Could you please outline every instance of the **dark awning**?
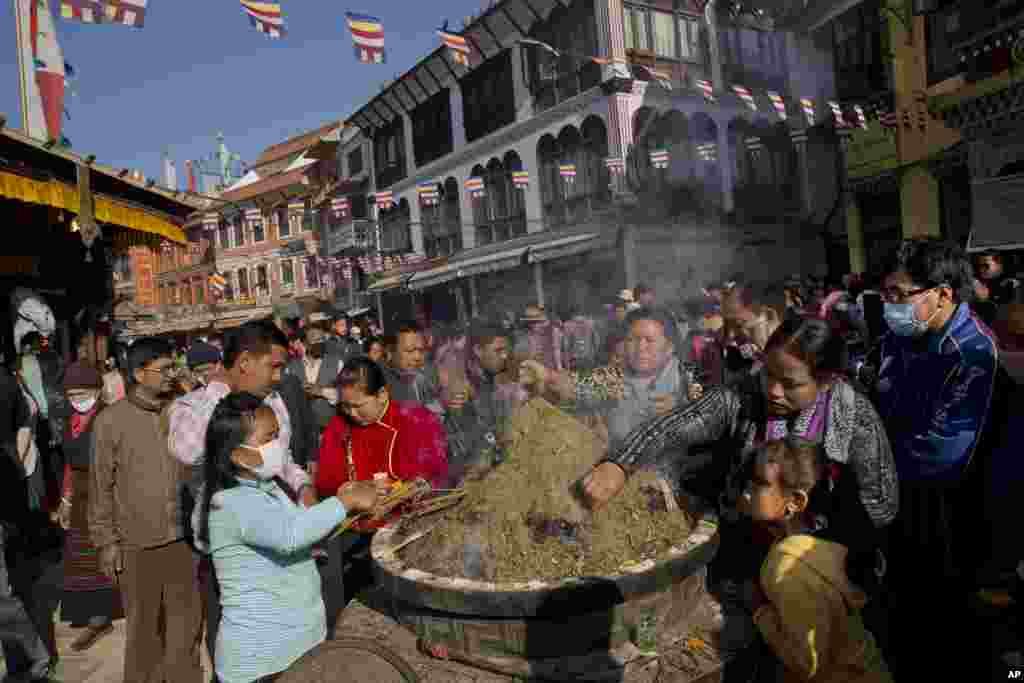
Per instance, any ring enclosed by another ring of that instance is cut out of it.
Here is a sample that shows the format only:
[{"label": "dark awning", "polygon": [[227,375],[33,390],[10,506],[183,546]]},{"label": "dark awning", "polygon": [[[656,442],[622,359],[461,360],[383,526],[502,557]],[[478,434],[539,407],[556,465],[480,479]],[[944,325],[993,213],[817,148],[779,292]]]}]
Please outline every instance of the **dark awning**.
[{"label": "dark awning", "polygon": [[1024,248],[1024,232],[1021,228],[1020,219],[1024,212],[1024,174],[1016,175],[972,182],[972,229],[968,243],[968,252],[975,252],[987,250],[1004,250]]}]

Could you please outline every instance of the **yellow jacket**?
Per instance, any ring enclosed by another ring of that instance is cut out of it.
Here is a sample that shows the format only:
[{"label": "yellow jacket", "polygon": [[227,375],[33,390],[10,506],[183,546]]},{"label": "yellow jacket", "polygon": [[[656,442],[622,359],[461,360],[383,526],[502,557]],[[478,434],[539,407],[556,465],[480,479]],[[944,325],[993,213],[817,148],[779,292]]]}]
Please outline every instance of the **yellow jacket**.
[{"label": "yellow jacket", "polygon": [[866,603],[866,595],[848,579],[845,569],[847,550],[844,546],[807,535],[788,536],[773,546],[761,569],[760,583],[768,602],[756,611],[753,619],[766,641],[785,668],[784,682],[811,681],[826,683],[892,683],[892,678],[873,637],[863,624],[859,609]]}]

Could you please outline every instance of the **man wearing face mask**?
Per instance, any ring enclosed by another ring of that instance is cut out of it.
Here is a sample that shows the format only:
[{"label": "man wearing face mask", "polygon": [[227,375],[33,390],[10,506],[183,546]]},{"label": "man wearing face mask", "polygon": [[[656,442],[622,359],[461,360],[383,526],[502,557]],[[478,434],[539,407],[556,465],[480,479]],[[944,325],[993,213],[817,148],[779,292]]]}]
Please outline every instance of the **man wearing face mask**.
[{"label": "man wearing face mask", "polygon": [[171,386],[172,350],[166,342],[152,338],[137,340],[129,350],[127,374],[130,384],[126,399],[106,408],[93,419],[94,461],[90,470],[89,525],[91,540],[98,549],[101,571],[119,584],[124,600],[127,619],[124,680],[145,682],[176,681],[199,683],[202,678],[198,647],[201,625],[201,603],[195,584],[195,566],[192,552],[184,534],[178,498],[187,479],[187,469],[170,455],[167,448],[163,413]]},{"label": "man wearing face mask", "polygon": [[325,313],[312,313],[304,329],[305,343],[305,353],[303,358],[292,360],[289,365],[288,373],[300,379],[309,403],[315,426],[315,441],[319,445],[320,437],[329,422],[337,413],[338,393],[336,387],[337,378],[344,364],[340,349],[335,345],[327,343],[329,338],[329,319]]},{"label": "man wearing face mask", "polygon": [[191,377],[191,384],[187,390],[192,391],[206,386],[210,383],[210,378],[218,375],[223,372],[222,355],[221,350],[211,344],[199,341],[193,344],[188,351],[186,358]]},{"label": "man wearing face mask", "polygon": [[908,620],[906,629],[894,624],[893,634],[913,632],[913,640],[930,638],[908,624],[937,623],[928,613],[939,591],[954,591],[953,603],[960,604],[974,581],[973,571],[984,561],[970,545],[978,538],[970,525],[982,504],[978,481],[987,456],[980,452],[987,431],[997,376],[998,352],[994,336],[968,306],[973,279],[972,268],[963,251],[954,244],[922,239],[902,242],[883,269],[884,316],[890,332],[882,337],[877,360],[876,401],[892,444],[900,482],[901,511],[893,527],[893,587],[904,605],[894,611]]}]

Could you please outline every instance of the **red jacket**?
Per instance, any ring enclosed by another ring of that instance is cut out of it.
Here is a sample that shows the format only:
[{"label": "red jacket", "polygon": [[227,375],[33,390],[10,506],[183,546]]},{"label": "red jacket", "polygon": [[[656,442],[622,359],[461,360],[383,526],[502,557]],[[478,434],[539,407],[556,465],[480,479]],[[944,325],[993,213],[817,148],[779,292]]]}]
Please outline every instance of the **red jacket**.
[{"label": "red jacket", "polygon": [[316,487],[322,498],[336,495],[338,488],[350,480],[346,443],[351,433],[352,461],[357,482],[372,480],[375,473],[386,472],[395,480],[407,481],[423,477],[437,489],[446,486],[448,470],[446,433],[439,419],[420,403],[391,401],[382,418],[377,422],[367,426],[356,425],[342,416],[333,417],[325,430],[321,443]]}]

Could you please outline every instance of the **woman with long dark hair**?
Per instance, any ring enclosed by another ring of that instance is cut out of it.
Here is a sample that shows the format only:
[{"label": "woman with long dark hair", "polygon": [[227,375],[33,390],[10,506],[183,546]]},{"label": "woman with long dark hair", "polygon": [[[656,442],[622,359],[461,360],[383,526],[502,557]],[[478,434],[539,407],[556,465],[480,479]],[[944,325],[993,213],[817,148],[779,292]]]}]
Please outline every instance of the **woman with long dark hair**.
[{"label": "woman with long dark hair", "polygon": [[215,670],[221,683],[250,683],[274,677],[326,638],[326,620],[320,578],[312,553],[312,545],[325,537],[352,512],[369,511],[376,503],[376,486],[363,483],[346,484],[312,508],[302,508],[279,483],[286,446],[279,438],[279,426],[273,411],[258,396],[236,393],[225,397],[215,409],[207,430],[204,470],[205,479],[196,513],[197,545],[211,554],[219,585],[222,617],[216,643]]},{"label": "woman with long dark hair", "polygon": [[[767,341],[761,360],[759,389],[719,386],[710,388],[701,400],[677,409],[634,430],[605,462],[598,465],[585,481],[585,493],[594,507],[605,505],[621,491],[629,474],[644,468],[661,469],[671,478],[699,477],[689,485],[708,496],[720,495],[723,508],[723,550],[719,567],[740,580],[750,580],[765,555],[756,551],[748,526],[734,520],[743,475],[758,444],[792,435],[822,444],[829,463],[829,479],[825,487],[832,490],[832,513],[818,516],[818,534],[851,547],[851,559],[865,571],[854,578],[870,582],[881,529],[893,521],[899,504],[892,450],[880,419],[869,401],[843,379],[844,346],[825,320],[790,316]],[[729,539],[735,542],[736,555],[728,553]]]}]

